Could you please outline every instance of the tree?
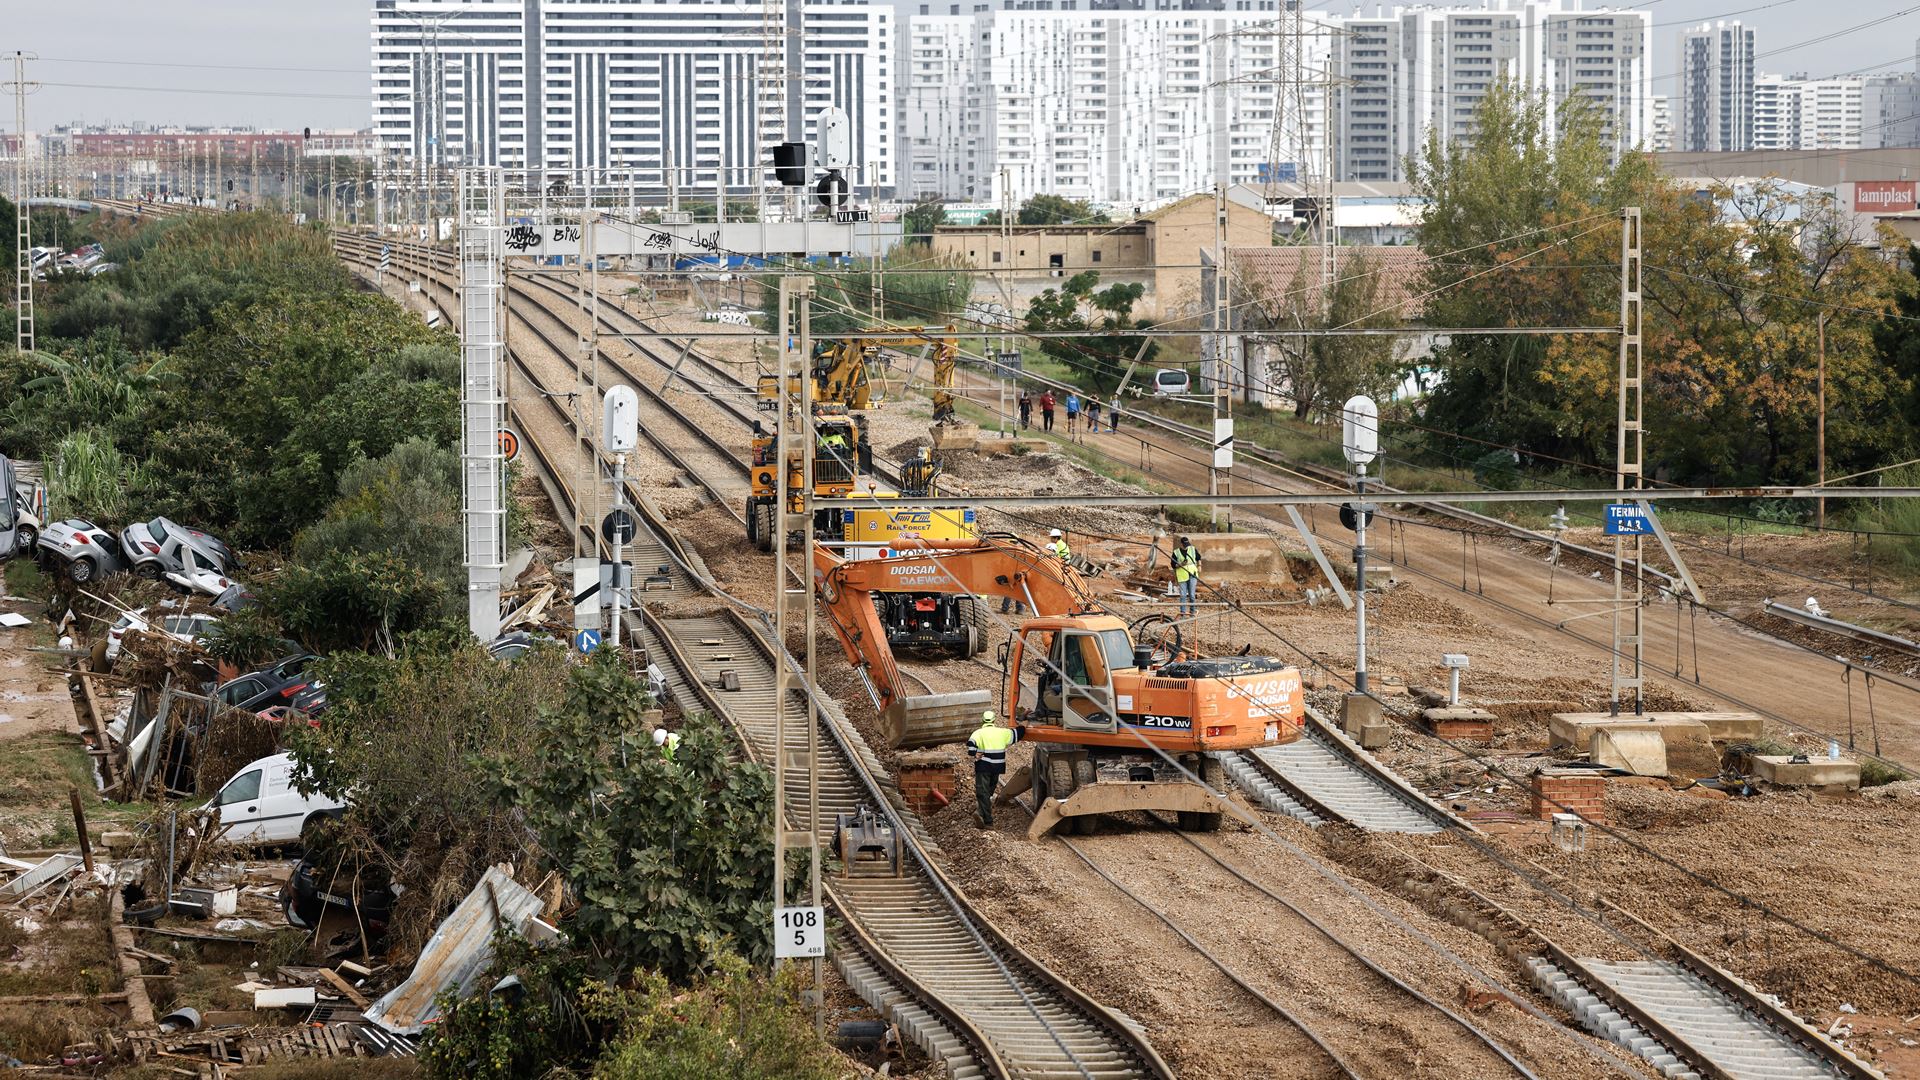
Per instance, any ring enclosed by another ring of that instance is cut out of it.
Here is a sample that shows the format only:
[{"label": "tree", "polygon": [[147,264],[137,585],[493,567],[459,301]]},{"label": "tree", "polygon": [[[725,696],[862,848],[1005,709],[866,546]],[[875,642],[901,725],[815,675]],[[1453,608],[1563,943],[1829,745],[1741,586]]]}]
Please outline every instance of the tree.
[{"label": "tree", "polygon": [[[1025,325],[1029,333],[1102,331],[1084,338],[1054,338],[1042,340],[1041,351],[1078,370],[1076,381],[1089,391],[1103,395],[1114,390],[1145,338],[1125,332],[1144,326],[1131,318],[1132,307],[1144,294],[1144,286],[1138,283],[1117,283],[1097,292],[1099,273],[1088,269],[1071,277],[1058,289],[1048,289],[1030,302]],[[1149,344],[1140,362],[1149,363],[1158,347]]]},{"label": "tree", "polygon": [[539,719],[543,751],[536,757],[501,761],[502,789],[583,903],[569,931],[615,974],[646,967],[678,980],[710,967],[723,953],[738,952],[757,965],[771,960],[772,845],[769,829],[772,806],[770,776],[759,766],[734,762],[729,754],[733,741],[719,725],[701,714],[690,718],[671,761],[655,748],[639,713],[650,703],[644,688],[624,669],[618,650],[600,650],[571,674],[564,701]]},{"label": "tree", "polygon": [[[1261,329],[1327,329],[1339,327],[1377,328],[1399,325],[1399,314],[1383,305],[1384,290],[1376,261],[1361,251],[1341,248],[1334,282],[1323,291],[1317,272],[1309,273],[1312,261],[1304,258],[1285,292],[1277,295],[1265,293],[1265,283],[1249,284],[1246,279],[1236,279],[1235,307],[1255,342]],[[1400,371],[1400,353],[1393,338],[1360,336],[1287,337],[1269,338],[1266,376],[1270,385],[1291,399],[1296,418],[1327,414],[1355,394],[1381,395],[1392,390]]]},{"label": "tree", "polygon": [[1020,206],[1016,220],[1019,225],[1040,226],[1066,224],[1106,224],[1111,220],[1105,211],[1095,209],[1087,201],[1046,194],[1035,194]]},{"label": "tree", "polygon": [[537,717],[562,700],[570,665],[561,649],[541,648],[505,664],[474,643],[463,627],[440,634],[423,634],[400,640],[395,658],[348,652],[333,653],[314,673],[327,684],[329,707],[324,724],[289,733],[300,785],[351,795],[339,836],[323,855],[330,860],[379,866],[401,887],[388,944],[403,957],[418,950],[447,911],[471,890],[487,867],[503,862],[526,866],[531,838],[516,809],[501,799],[489,761],[534,761],[544,753],[545,736]]},{"label": "tree", "polygon": [[931,246],[933,230],[946,223],[946,205],[936,196],[929,196],[918,201],[902,215],[902,225],[906,243],[921,246]]},{"label": "tree", "polygon": [[[1561,104],[1550,126],[1544,99],[1505,79],[1494,84],[1475,110],[1472,139],[1446,140],[1437,127],[1407,164],[1415,196],[1425,200],[1418,244],[1429,258],[1425,284],[1425,322],[1436,327],[1582,326],[1608,287],[1604,269],[1588,272],[1566,257],[1565,242],[1571,236],[1608,232],[1607,220],[1654,181],[1649,160],[1634,153],[1612,162],[1600,118],[1577,98]],[[1601,445],[1571,420],[1561,394],[1541,378],[1550,344],[1544,337],[1455,334],[1433,357],[1443,379],[1428,399],[1426,420],[1434,426],[1497,443],[1515,443],[1563,456],[1592,459]]]}]

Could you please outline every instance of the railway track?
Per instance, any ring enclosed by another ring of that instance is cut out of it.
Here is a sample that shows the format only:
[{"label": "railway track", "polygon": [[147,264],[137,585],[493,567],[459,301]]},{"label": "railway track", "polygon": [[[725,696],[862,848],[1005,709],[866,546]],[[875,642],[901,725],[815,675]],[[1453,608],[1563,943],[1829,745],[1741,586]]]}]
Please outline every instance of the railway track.
[{"label": "railway track", "polygon": [[[1537,1075],[1483,1027],[1407,983],[1289,898],[1258,880],[1253,871],[1222,854],[1216,842],[1168,829],[1202,858],[1176,861],[1142,857],[1137,850],[1110,860],[1095,857],[1105,842],[1061,838],[1077,858],[1118,891],[1153,916],[1299,1034],[1340,1074],[1354,1078],[1414,1075],[1428,1069],[1442,1075],[1485,1077],[1514,1074],[1531,1080]],[[1207,896],[1209,920],[1176,917],[1184,905],[1167,902],[1166,896]],[[1245,934],[1248,926],[1259,926],[1259,934]]]},{"label": "railway track", "polygon": [[[993,1071],[982,1049],[999,1037],[1035,1056],[1040,1075],[1059,1067],[1068,1075],[1135,1075],[1147,1060],[1126,1050],[1140,1036],[1130,1023],[1072,992],[1052,997],[1040,967],[957,904],[929,903],[954,893],[927,855],[932,843],[914,820],[905,816],[915,872],[885,881],[835,880],[828,891],[842,912],[873,914],[873,923],[852,918],[835,939],[836,963],[848,980],[932,1054]],[[1466,925],[1512,947],[1515,965],[1530,973],[1543,995],[1565,1007],[1586,1029],[1639,1055],[1663,1075],[1713,1077],[1878,1075],[1756,993],[1741,994],[1732,976],[1707,977],[1694,965],[1644,955],[1632,960],[1578,959],[1469,889],[1459,908],[1478,912]],[[1260,804],[1312,823],[1339,822],[1374,831],[1420,834],[1472,828],[1415,792],[1317,718],[1292,753],[1239,755],[1227,768]],[[736,726],[751,754],[762,760],[773,751],[769,704],[774,655],[763,634],[731,613],[703,619],[656,620],[650,614],[636,634],[650,649],[678,657],[672,677]],[[1347,1075],[1392,1075],[1353,1030],[1321,1032],[1341,1025],[1289,1007],[1268,972],[1250,975],[1218,957],[1245,944],[1201,938],[1210,928],[1182,925],[1140,900],[1183,938]],[[862,805],[884,806],[884,770],[835,706],[822,708],[822,728],[838,751],[831,782],[823,775],[820,812],[799,804],[798,818],[829,836],[832,815]],[[632,338],[631,347],[666,370],[692,363],[695,377],[725,386],[744,386],[737,375],[691,351],[671,357]],[[1270,904],[1287,905],[1207,851],[1217,876],[1198,890],[1252,889]],[[1381,979],[1372,962],[1319,927],[1309,927],[1324,946]],[[1014,955],[978,948],[963,965],[942,950],[969,938],[996,939]],[[577,311],[578,293],[538,276],[534,288]],[[431,257],[419,267],[445,292],[446,259]],[[752,413],[720,394],[707,398],[748,424]],[[743,691],[719,691],[720,671],[732,671]],[[1521,1063],[1502,1058],[1499,1071],[1531,1075]],[[1500,1058],[1499,1046],[1475,1035],[1483,1053]],[[981,1002],[978,1015],[954,1004],[955,999]],[[1124,892],[1120,876],[1092,867]],[[639,389],[642,381],[603,353]],[[645,321],[612,307],[632,327]],[[567,355],[547,334],[547,347]]]},{"label": "railway track", "polygon": [[[972,907],[938,868],[930,852],[935,847],[913,817],[888,804],[888,773],[836,705],[819,694],[822,750],[819,806],[809,806],[804,788],[790,794],[786,815],[795,827],[813,829],[830,850],[836,816],[868,805],[890,813],[899,825],[904,850],[897,875],[829,877],[825,890],[843,921],[833,929],[835,963],[851,985],[956,1077],[1170,1077],[1172,1073],[1137,1027],[1051,974],[1004,936]],[[629,628],[656,661],[667,659],[669,685],[733,725],[752,759],[768,763],[774,754],[773,693],[776,662],[792,660],[772,646],[764,632],[729,607],[707,616],[662,618],[642,609]],[[663,545],[685,556],[672,530],[647,503],[636,500],[643,524]],[[529,317],[531,301],[513,309],[549,350],[565,361],[571,352]],[[342,256],[366,264],[379,247],[347,242]],[[548,485],[571,515],[573,492],[555,474]],[[788,740],[789,750],[805,746],[804,723],[793,723]],[[512,348],[508,357],[529,380],[536,376]],[[789,715],[803,715],[803,698],[794,690]],[[648,432],[662,453],[676,453],[657,432]],[[553,472],[549,454],[536,457],[542,471]],[[570,420],[552,396],[543,399]],[[522,443],[539,447],[531,431]]]}]

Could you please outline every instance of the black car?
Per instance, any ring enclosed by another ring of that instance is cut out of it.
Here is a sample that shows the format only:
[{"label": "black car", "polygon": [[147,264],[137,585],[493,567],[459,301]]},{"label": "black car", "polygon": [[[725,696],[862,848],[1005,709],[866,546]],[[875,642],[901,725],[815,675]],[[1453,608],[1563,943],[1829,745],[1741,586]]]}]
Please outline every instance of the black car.
[{"label": "black car", "polygon": [[282,891],[281,898],[283,910],[290,924],[301,929],[316,929],[327,914],[344,915],[348,921],[365,927],[368,941],[377,940],[386,932],[397,894],[377,863],[359,866],[357,882],[354,861],[308,854],[294,869]]},{"label": "black car", "polygon": [[238,677],[218,687],[214,694],[223,703],[231,707],[257,713],[276,706],[287,706],[309,714],[324,710],[326,703],[325,685],[313,679],[308,669],[319,657],[314,654],[301,652],[286,657],[265,668]]}]

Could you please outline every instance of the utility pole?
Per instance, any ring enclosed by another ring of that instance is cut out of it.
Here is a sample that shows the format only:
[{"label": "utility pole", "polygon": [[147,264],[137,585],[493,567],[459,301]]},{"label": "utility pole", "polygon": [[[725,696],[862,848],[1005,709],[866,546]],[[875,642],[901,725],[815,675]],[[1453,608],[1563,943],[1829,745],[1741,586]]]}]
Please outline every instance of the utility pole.
[{"label": "utility pole", "polygon": [[[774,851],[776,969],[781,965],[782,946],[795,918],[820,917],[822,886],[820,875],[818,762],[819,754],[817,705],[805,678],[796,678],[784,652],[795,597],[803,605],[804,675],[814,672],[815,608],[810,595],[815,435],[812,422],[812,380],[806,364],[811,350],[810,317],[811,277],[788,275],[781,278],[778,312],[777,372],[779,408],[776,414],[775,458],[778,475],[774,521],[775,651],[778,676],[774,681]],[[788,748],[787,715],[791,690],[801,690],[805,699],[807,797],[801,819],[804,831],[789,833],[787,817]],[[786,854],[790,844],[804,842],[808,849],[809,909],[788,911],[785,875]],[[797,530],[803,535],[803,587],[790,588],[786,539],[798,516]],[[808,993],[817,1029],[824,1025],[823,955],[813,955],[813,984]],[[789,491],[789,452],[797,452],[802,463],[799,491]],[[789,496],[799,503],[798,515],[789,515]],[[799,387],[797,412],[791,390],[796,381]]]},{"label": "utility pole", "polygon": [[35,346],[31,228],[28,201],[31,196],[29,173],[29,139],[26,122],[26,96],[38,88],[38,84],[26,82],[25,62],[38,56],[16,51],[14,59],[14,80],[7,86],[16,97],[15,122],[14,199],[16,207],[16,349],[23,353],[32,352]]},{"label": "utility pole", "polygon": [[[1641,207],[1626,207],[1622,212],[1619,375],[1616,439],[1616,488],[1623,493],[1644,488],[1644,460],[1641,274]],[[1627,537],[1614,536],[1614,595],[1612,609],[1612,632],[1610,713],[1617,716],[1621,711],[1621,690],[1631,689],[1636,716],[1645,712],[1643,661],[1644,541],[1638,533],[1632,539],[1635,587],[1624,632],[1622,614],[1629,609],[1624,583]],[[1623,658],[1631,650],[1631,675],[1622,675]]]},{"label": "utility pole", "polygon": [[[1828,316],[1823,312],[1817,320],[1818,334],[1817,419],[1817,484],[1824,487],[1826,456],[1825,438],[1826,418],[1826,369],[1825,324]],[[1826,502],[1823,494],[1816,501],[1816,524],[1819,529],[1825,530]]]}]

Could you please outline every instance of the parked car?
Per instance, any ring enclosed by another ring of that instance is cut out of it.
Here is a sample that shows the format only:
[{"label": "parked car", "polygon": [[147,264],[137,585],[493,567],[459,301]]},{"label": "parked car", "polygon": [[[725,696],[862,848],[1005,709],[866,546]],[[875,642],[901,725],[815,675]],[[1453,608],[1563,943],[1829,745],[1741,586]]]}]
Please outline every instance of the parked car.
[{"label": "parked car", "polygon": [[247,673],[220,685],[213,694],[227,706],[257,713],[278,706],[289,707],[311,715],[324,711],[326,700],[324,684],[312,678],[307,669],[319,658],[313,653],[299,652],[253,672]]},{"label": "parked car", "polygon": [[62,570],[76,584],[84,585],[104,576],[124,571],[127,567],[118,544],[111,534],[82,519],[68,519],[45,527],[39,537],[36,550],[39,561],[51,569]]},{"label": "parked car", "polygon": [[170,614],[159,616],[157,620],[147,615],[146,609],[138,609],[123,614],[108,630],[106,655],[109,660],[116,659],[121,650],[124,634],[130,630],[162,633],[184,641],[203,644],[211,628],[220,621],[217,617],[206,614]]},{"label": "parked car", "polygon": [[[197,571],[209,571],[223,575],[239,567],[239,561],[225,543],[203,532],[181,526],[164,517],[157,517],[151,521],[132,524],[122,531],[120,542],[122,552],[133,572],[144,577],[156,579],[170,571],[191,575]],[[223,583],[214,595],[227,588]]]},{"label": "parked car", "polygon": [[39,536],[40,522],[33,510],[35,502],[33,485],[23,483],[16,474],[13,461],[0,455],[0,559],[16,554],[33,554]]},{"label": "parked car", "polygon": [[493,640],[485,646],[488,652],[496,659],[507,661],[517,660],[530,652],[540,644],[560,645],[557,640],[547,635],[537,635],[522,631],[512,631]]},{"label": "parked car", "polygon": [[1190,389],[1190,377],[1184,369],[1157,369],[1154,375],[1152,392],[1154,396],[1177,396],[1189,394]]},{"label": "parked car", "polygon": [[218,836],[232,843],[265,845],[297,842],[311,823],[340,813],[346,804],[321,792],[303,794],[292,783],[293,765],[290,753],[282,753],[257,760],[245,766],[223,785],[211,804],[215,815],[213,828]]}]

